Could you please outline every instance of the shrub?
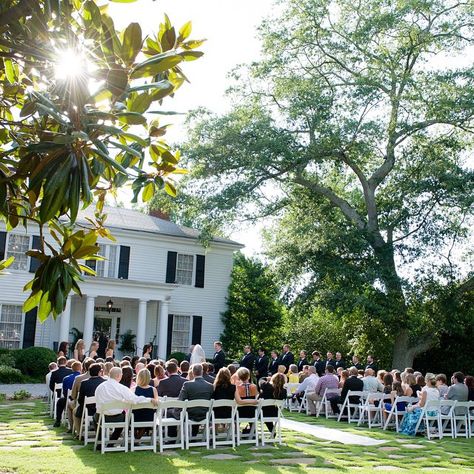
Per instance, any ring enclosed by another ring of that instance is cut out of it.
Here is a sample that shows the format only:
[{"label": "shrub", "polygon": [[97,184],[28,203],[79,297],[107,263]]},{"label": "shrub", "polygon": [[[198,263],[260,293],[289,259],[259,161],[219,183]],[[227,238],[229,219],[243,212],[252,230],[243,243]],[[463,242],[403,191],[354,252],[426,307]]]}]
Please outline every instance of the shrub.
[{"label": "shrub", "polygon": [[31,393],[30,393],[26,390],[23,389],[16,391],[12,397],[12,400],[23,400],[27,399],[31,397]]},{"label": "shrub", "polygon": [[184,359],[185,361],[186,354],[185,354],[182,352],[176,351],[178,352],[174,352],[169,355],[168,360],[173,358],[176,359],[180,364]]},{"label": "shrub", "polygon": [[48,371],[48,364],[56,360],[56,356],[55,352],[47,348],[39,347],[30,347],[30,348],[14,351],[13,353],[15,360],[15,367],[20,370],[23,374],[35,377],[45,376]]},{"label": "shrub", "polygon": [[23,376],[20,370],[16,369],[12,367],[4,366],[0,366],[0,383],[12,384],[15,383],[22,383],[24,380]]},{"label": "shrub", "polygon": [[15,361],[14,357],[12,353],[2,354],[0,352],[0,366],[14,367],[15,365]]},{"label": "shrub", "polygon": [[6,394],[2,393],[0,393],[0,402],[2,402],[6,400]]}]

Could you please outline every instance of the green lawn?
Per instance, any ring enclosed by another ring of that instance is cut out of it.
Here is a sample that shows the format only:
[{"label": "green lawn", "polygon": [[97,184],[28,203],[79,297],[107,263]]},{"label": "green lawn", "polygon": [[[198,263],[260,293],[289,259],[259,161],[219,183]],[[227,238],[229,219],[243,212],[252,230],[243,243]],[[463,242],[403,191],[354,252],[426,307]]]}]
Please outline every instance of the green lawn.
[{"label": "green lawn", "polygon": [[[474,440],[460,439],[456,440],[446,439],[430,442],[422,438],[410,438],[376,429],[370,430],[328,420],[311,418],[297,414],[286,414],[289,418],[346,430],[380,439],[389,440],[386,444],[369,448],[324,441],[309,436],[288,431],[284,432],[284,445],[276,447],[254,448],[248,445],[236,449],[222,448],[208,452],[204,449],[194,448],[189,451],[171,451],[162,455],[149,452],[95,454],[90,446],[84,447],[68,435],[63,428],[53,429],[51,420],[46,413],[46,406],[42,401],[29,402],[4,402],[0,404],[0,474],[7,472],[30,473],[102,473],[106,474],[158,472],[162,474],[187,473],[289,473],[324,472],[380,472],[401,469],[405,472],[428,472],[436,468],[443,472],[474,471]],[[215,453],[232,454],[239,457],[229,460],[213,460],[203,457]],[[299,464],[285,465],[292,461]]]}]

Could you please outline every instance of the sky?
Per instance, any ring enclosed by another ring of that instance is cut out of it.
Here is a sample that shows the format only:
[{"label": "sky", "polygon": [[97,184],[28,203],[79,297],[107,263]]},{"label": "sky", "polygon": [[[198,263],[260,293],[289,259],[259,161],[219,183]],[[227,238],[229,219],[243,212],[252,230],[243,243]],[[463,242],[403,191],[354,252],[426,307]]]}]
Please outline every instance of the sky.
[{"label": "sky", "polygon": [[[156,0],[140,0],[135,3],[109,3],[109,13],[113,17],[117,29],[123,29],[131,22],[138,22],[141,26],[144,34],[156,33],[165,12],[169,17],[172,24],[179,29],[185,22],[191,20],[193,28],[190,39],[207,39],[206,43],[200,48],[205,54],[198,60],[184,64],[183,70],[190,80],[190,84],[184,84],[172,99],[166,98],[163,103],[163,109],[185,113],[199,107],[205,107],[215,112],[225,112],[231,106],[225,97],[225,92],[230,83],[226,76],[238,64],[247,63],[258,59],[260,51],[260,42],[257,37],[257,28],[263,19],[272,12],[272,0]],[[230,233],[231,238],[245,245],[245,254],[252,255],[260,253],[261,249],[260,230],[263,224],[256,227],[245,224],[238,231]],[[185,131],[181,125],[185,118],[184,114],[173,119],[174,125],[169,130],[166,137],[170,143],[183,141]],[[172,120],[163,120],[162,123],[170,123]],[[126,199],[122,199],[127,208]]]}]

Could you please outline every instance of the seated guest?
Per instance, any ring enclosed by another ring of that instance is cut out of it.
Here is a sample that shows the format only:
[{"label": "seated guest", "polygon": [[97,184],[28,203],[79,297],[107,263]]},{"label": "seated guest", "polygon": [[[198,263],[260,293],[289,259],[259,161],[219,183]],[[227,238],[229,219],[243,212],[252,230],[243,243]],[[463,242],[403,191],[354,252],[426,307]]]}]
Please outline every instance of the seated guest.
[{"label": "seated guest", "polygon": [[406,412],[402,420],[400,427],[400,432],[407,435],[415,435],[415,429],[418,423],[418,421],[423,412],[422,408],[425,406],[428,401],[435,400],[439,400],[439,392],[436,387],[436,382],[434,374],[428,373],[426,375],[426,386],[420,391],[420,399],[418,403],[411,406],[406,406]]},{"label": "seated guest", "polygon": [[376,375],[377,380],[383,385],[384,385],[383,382],[384,377],[387,372],[386,371],[382,369],[383,370],[379,370]]},{"label": "seated guest", "polygon": [[416,386],[417,384],[420,388],[420,391],[426,384],[425,379],[426,378],[422,376],[424,375],[420,375],[416,376]]},{"label": "seated guest", "polygon": [[269,374],[272,375],[273,375],[278,372],[278,368],[280,364],[280,360],[276,351],[271,351],[271,356],[269,368]]},{"label": "seated guest", "polygon": [[213,364],[208,362],[207,365],[208,375],[212,376],[214,379],[216,375],[215,373],[215,369]]},{"label": "seated guest", "polygon": [[[333,412],[336,414],[340,413],[339,405],[344,403],[345,400],[349,391],[364,391],[364,381],[358,377],[358,369],[352,366],[349,370],[349,376],[346,380],[342,388],[340,396],[336,396],[332,397],[330,401]],[[359,403],[360,397],[358,396],[351,396],[349,399],[350,403]]]},{"label": "seated guest", "polygon": [[[236,374],[239,379],[240,383],[237,387],[237,394],[241,400],[254,400],[257,405],[257,400],[258,392],[257,386],[250,381],[250,371],[247,369],[242,367],[237,370]],[[246,405],[238,407],[239,416],[243,418],[248,418],[254,416],[255,412],[255,406],[250,406]]]},{"label": "seated guest", "polygon": [[297,364],[298,372],[302,372],[303,370],[304,365],[308,365],[307,354],[308,353],[304,350],[301,350],[299,354],[299,359]]},{"label": "seated guest", "polygon": [[402,383],[402,387],[404,392],[404,396],[417,396],[416,393],[414,394],[412,389],[410,385],[410,381],[411,382],[415,383],[415,380],[412,374],[408,373],[405,370],[401,375]]},{"label": "seated guest", "polygon": [[468,401],[474,401],[474,377],[472,376],[466,376],[464,382],[468,389]]},{"label": "seated guest", "polygon": [[369,392],[375,392],[379,391],[382,392],[383,390],[383,386],[374,375],[374,370],[369,368],[368,367],[365,371],[363,379],[363,390]]},{"label": "seated guest", "polygon": [[[151,378],[148,369],[142,368],[137,375],[136,384],[134,391],[135,395],[144,397],[149,399],[153,399],[158,402],[158,395],[155,387],[150,386],[150,382]],[[134,418],[136,422],[147,422],[153,420],[155,411],[154,409],[139,409],[134,411]],[[140,439],[147,430],[144,428],[140,428],[135,430],[135,438]]]},{"label": "seated guest", "polygon": [[289,368],[288,375],[288,383],[299,383],[299,377],[298,368],[296,364],[291,364]]},{"label": "seated guest", "polygon": [[399,370],[395,369],[391,371],[394,381],[395,382],[399,382],[400,384],[402,383],[401,374]]},{"label": "seated guest", "polygon": [[[142,396],[138,396],[120,382],[122,379],[122,368],[115,367],[110,370],[109,378],[99,385],[95,392],[97,412],[101,411],[104,404],[114,401],[126,401],[134,403],[137,403],[149,401],[150,400]],[[121,409],[114,409],[113,410],[109,410],[104,413],[107,422],[121,422],[125,420],[125,415]],[[116,428],[110,437],[111,440],[117,440],[122,432],[122,428]],[[158,405],[158,403],[155,399],[151,399],[153,404]],[[97,423],[98,419],[98,412],[95,416]],[[130,367],[130,377],[133,371]]]},{"label": "seated guest", "polygon": [[103,373],[103,377],[106,378],[109,376],[110,370],[114,367],[114,363],[112,362],[106,362],[104,365]]},{"label": "seated guest", "polygon": [[150,380],[150,385],[153,386],[154,386],[154,382],[153,380],[155,372],[156,365],[152,362],[149,362],[146,366],[146,367],[150,374],[151,379]]},{"label": "seated guest", "polygon": [[238,385],[239,383],[239,381],[236,373],[238,368],[237,366],[233,364],[229,364],[227,367],[231,375],[231,383],[234,385]]},{"label": "seated guest", "polygon": [[436,376],[436,386],[438,390],[440,393],[440,399],[444,399],[447,393],[449,388],[447,385],[447,379],[446,375],[441,373]]},{"label": "seated guest", "polygon": [[122,360],[119,365],[119,367],[123,367],[122,368],[127,366],[131,368],[131,362],[128,360]]},{"label": "seated guest", "polygon": [[[106,381],[102,376],[101,378],[102,369],[100,364],[94,363],[89,367],[89,378],[80,384],[77,407],[74,412],[75,419],[73,424],[77,427],[76,431],[79,432],[79,424],[84,408],[85,397],[95,397],[95,392],[98,386]],[[96,408],[95,405],[88,405],[88,415],[94,416],[96,412]]]},{"label": "seated guest", "polygon": [[136,355],[132,357],[130,363],[133,370],[135,370],[136,365],[139,361],[140,357],[137,355]]},{"label": "seated guest", "polygon": [[[51,391],[54,391],[55,384],[61,384],[66,376],[72,374],[72,370],[66,366],[67,362],[66,357],[62,356],[57,359],[57,363],[58,367],[55,371],[51,372],[49,387]],[[60,396],[59,392],[57,396]]]},{"label": "seated guest", "polygon": [[145,344],[143,348],[143,352],[142,357],[146,359],[147,361],[151,360],[151,355],[153,348],[154,347],[150,344]]},{"label": "seated guest", "polygon": [[166,370],[160,365],[156,365],[155,367],[154,376],[155,376],[153,380],[152,381],[155,388],[158,388],[161,381],[166,379]]},{"label": "seated guest", "polygon": [[185,360],[181,362],[180,367],[180,375],[185,379],[186,379],[188,374],[189,368],[189,361]]},{"label": "seated guest", "polygon": [[[384,419],[388,418],[388,412],[390,412],[394,403],[396,398],[399,397],[404,396],[404,391],[400,382],[394,381],[392,386],[391,395],[391,403],[384,403],[385,409],[383,412]],[[397,402],[397,407],[398,411],[404,411],[407,405],[407,402]]]},{"label": "seated guest", "polygon": [[[335,371],[333,365],[328,365],[326,368],[326,372],[324,376],[320,377],[315,387],[315,391],[311,393],[307,393],[307,399],[309,411],[311,416],[316,416],[316,405],[322,398],[326,389],[338,389],[338,385],[339,381],[337,377],[334,373]],[[330,400],[339,395],[336,393],[328,394],[327,399]]]},{"label": "seated guest", "polygon": [[[226,367],[220,369],[214,381],[212,399],[217,400],[236,400],[236,387],[231,381],[231,374],[228,368],[224,368]],[[231,415],[231,408],[225,407],[218,407],[213,409],[216,418],[229,418]]]},{"label": "seated guest", "polygon": [[342,357],[342,355],[340,352],[336,352],[336,369],[340,368],[345,369],[346,367],[346,365]]},{"label": "seated guest", "polygon": [[319,377],[316,372],[316,367],[312,366],[307,366],[308,375],[299,385],[294,393],[294,397],[302,397],[305,391],[308,392],[314,392],[318,381]]},{"label": "seated guest", "polygon": [[285,374],[287,370],[287,367],[284,365],[282,364],[278,366],[278,370],[277,373],[280,373],[284,375],[285,377],[285,383],[287,383],[287,376]]},{"label": "seated guest", "polygon": [[65,341],[62,341],[59,346],[58,352],[57,354],[58,358],[60,357],[64,357],[68,358],[69,343]]},{"label": "seated guest", "polygon": [[88,357],[92,358],[93,359],[97,359],[98,355],[97,350],[98,352],[99,347],[99,343],[97,341],[93,341],[90,346],[88,353]]},{"label": "seated guest", "polygon": [[407,369],[406,367],[404,371],[408,374],[414,374],[415,372],[413,368],[408,367]]},{"label": "seated guest", "polygon": [[63,387],[62,392],[62,397],[58,399],[56,406],[56,418],[55,422],[53,426],[58,428],[60,425],[63,412],[66,407],[69,395],[69,393],[72,389],[74,382],[75,378],[81,375],[82,364],[78,361],[74,361],[72,365],[72,373],[64,377],[62,383]]},{"label": "seated guest", "polygon": [[449,388],[445,398],[448,400],[456,400],[461,402],[468,401],[469,390],[466,384],[464,384],[464,374],[461,372],[455,372],[451,379],[452,384]]},{"label": "seated guest", "polygon": [[[126,366],[121,369],[121,375],[120,384],[124,385],[125,387],[129,389],[132,387],[133,379],[133,371],[131,367]],[[110,378],[110,374],[109,372],[109,376]]]},{"label": "seated guest", "polygon": [[75,420],[73,416],[73,413],[76,407],[79,394],[80,387],[82,382],[89,379],[90,375],[89,370],[90,366],[94,363],[94,359],[86,357],[82,365],[82,374],[75,378],[73,386],[70,395],[70,400],[67,405],[68,414],[68,418],[71,426],[73,426],[73,432],[79,431],[76,429]]},{"label": "seated guest", "polygon": [[302,372],[299,373],[299,383],[303,382],[309,375],[309,365],[304,365],[303,368]]},{"label": "seated guest", "polygon": [[383,393],[386,394],[391,394],[393,390],[393,384],[394,382],[392,373],[386,372],[383,378]]},{"label": "seated guest", "polygon": [[[284,379],[283,374],[277,373],[271,377],[269,382],[263,381],[260,387],[260,393],[259,398],[267,400],[271,399],[278,400],[285,400],[287,397],[287,392],[284,386],[285,382]],[[270,407],[262,407],[263,415],[269,417],[275,417],[278,415],[278,411],[277,407],[268,406]],[[273,431],[273,422],[266,422],[267,429],[271,432]]]},{"label": "seated guest", "polygon": [[205,362],[202,363],[203,373],[203,379],[212,384],[213,384],[215,378],[208,374],[208,364]]},{"label": "seated guest", "polygon": [[407,382],[409,385],[412,391],[412,395],[413,397],[417,397],[418,396],[418,392],[421,392],[421,386],[419,386],[416,382],[416,377],[414,374],[408,373],[406,377]]},{"label": "seated guest", "polygon": [[141,362],[137,362],[134,369],[134,378],[136,378],[136,377],[141,370],[146,367],[144,363]]},{"label": "seated guest", "polygon": [[[340,372],[339,377],[339,388],[343,389],[344,384],[348,378],[349,376],[349,371],[344,369]],[[338,369],[339,371],[339,368]]]},{"label": "seated guest", "polygon": [[336,370],[336,374],[339,379],[340,380],[342,373],[345,370],[341,367],[338,367]]},{"label": "seated guest", "polygon": [[45,377],[46,384],[49,388],[50,377],[51,379],[51,373],[56,370],[57,370],[58,366],[56,362],[51,362],[48,366],[48,372]]},{"label": "seated guest", "polygon": [[[166,365],[166,370],[168,373],[168,378],[161,379],[157,387],[159,397],[163,397],[165,396],[174,398],[179,396],[181,390],[186,380],[178,374],[178,368],[176,363],[169,361]],[[159,367],[162,369],[160,365]]]}]

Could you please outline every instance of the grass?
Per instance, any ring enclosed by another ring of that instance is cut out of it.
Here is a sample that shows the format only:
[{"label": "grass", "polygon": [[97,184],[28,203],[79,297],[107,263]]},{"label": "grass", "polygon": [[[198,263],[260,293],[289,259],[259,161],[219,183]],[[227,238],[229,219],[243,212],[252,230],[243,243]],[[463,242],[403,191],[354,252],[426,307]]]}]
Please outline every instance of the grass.
[{"label": "grass", "polygon": [[[151,452],[107,453],[103,455],[93,452],[92,446],[84,447],[65,432],[64,428],[54,429],[44,403],[39,401],[22,402],[4,402],[0,404],[0,474],[7,472],[22,473],[97,473],[102,474],[158,472],[162,474],[201,473],[249,474],[266,473],[348,472],[381,472],[396,468],[401,469],[405,472],[428,472],[436,468],[445,472],[474,471],[474,439],[446,439],[430,442],[420,437],[412,438],[376,429],[370,430],[330,420],[310,418],[294,413],[285,415],[290,419],[318,424],[387,441],[383,446],[363,447],[330,442],[290,431],[284,431],[284,445],[275,447],[269,446],[256,450],[248,445],[234,449],[225,448],[209,451],[199,448],[183,451],[177,450],[160,455]],[[229,460],[211,460],[203,457],[215,453],[232,454],[239,457]],[[290,466],[281,465],[291,459],[299,462],[300,458],[309,463]],[[421,448],[406,448],[407,443]]]}]

